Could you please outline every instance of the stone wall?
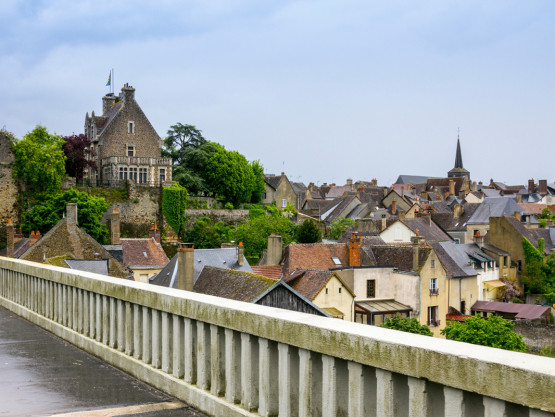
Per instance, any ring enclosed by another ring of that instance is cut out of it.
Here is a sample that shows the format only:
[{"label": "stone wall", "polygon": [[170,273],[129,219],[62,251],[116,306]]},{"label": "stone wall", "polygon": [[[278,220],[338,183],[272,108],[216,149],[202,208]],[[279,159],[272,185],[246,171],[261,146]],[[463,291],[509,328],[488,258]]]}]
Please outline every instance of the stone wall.
[{"label": "stone wall", "polygon": [[16,207],[17,197],[17,186],[15,181],[12,176],[12,165],[15,161],[15,157],[11,149],[11,144],[8,136],[4,132],[0,131],[0,223],[6,223],[8,218],[13,218],[15,222],[17,215]]},{"label": "stone wall", "polygon": [[530,350],[538,351],[548,346],[555,351],[555,325],[551,324],[545,324],[538,320],[519,320],[515,322],[514,332],[522,336],[525,343]]},{"label": "stone wall", "polygon": [[206,217],[210,218],[213,222],[217,222],[222,221],[225,225],[229,225],[239,223],[249,218],[249,210],[207,210],[203,209],[201,210],[186,210],[185,213],[187,217],[187,227],[192,227],[195,220],[201,217]]}]

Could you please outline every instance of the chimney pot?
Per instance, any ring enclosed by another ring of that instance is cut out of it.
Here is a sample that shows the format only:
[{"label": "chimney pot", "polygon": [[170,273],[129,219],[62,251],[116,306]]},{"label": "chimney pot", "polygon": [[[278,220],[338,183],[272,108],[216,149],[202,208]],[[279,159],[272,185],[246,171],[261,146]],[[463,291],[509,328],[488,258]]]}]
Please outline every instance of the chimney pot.
[{"label": "chimney pot", "polygon": [[534,179],[530,179],[528,182],[528,193],[530,194],[534,193],[535,189]]},{"label": "chimney pot", "polygon": [[239,244],[237,248],[237,254],[238,260],[237,258],[237,263],[242,266],[244,265],[244,250],[243,243],[241,242],[239,242]]},{"label": "chimney pot", "polygon": [[521,220],[521,212],[517,211],[516,211],[514,215],[516,219],[520,222]]},{"label": "chimney pot", "polygon": [[115,245],[119,245],[121,243],[120,238],[120,215],[115,207],[111,215],[110,224],[111,244]]},{"label": "chimney pot", "polygon": [[547,194],[547,180],[545,179],[541,180],[539,180],[538,192],[541,194]]},{"label": "chimney pot", "polygon": [[185,243],[187,244],[180,244],[177,255],[178,267],[177,288],[183,290],[189,291],[193,292],[194,282],[194,245]]}]

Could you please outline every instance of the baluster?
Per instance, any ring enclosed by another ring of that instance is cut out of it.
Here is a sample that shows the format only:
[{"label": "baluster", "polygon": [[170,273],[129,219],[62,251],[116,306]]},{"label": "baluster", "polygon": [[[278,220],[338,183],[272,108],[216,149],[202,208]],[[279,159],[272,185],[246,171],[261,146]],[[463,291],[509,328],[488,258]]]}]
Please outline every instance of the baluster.
[{"label": "baluster", "polygon": [[145,306],[142,306],[142,313],[143,332],[142,337],[143,337],[142,360],[146,363],[151,365],[152,361],[152,310]]},{"label": "baluster", "polygon": [[394,417],[394,389],[393,376],[391,372],[380,369],[376,369],[376,375],[377,393],[376,398],[377,408],[376,415],[382,417]]},{"label": "baluster", "polygon": [[192,384],[196,384],[197,378],[196,366],[197,362],[197,344],[196,337],[197,333],[196,328],[196,322],[188,318],[184,318],[184,378],[187,383]]},{"label": "baluster", "polygon": [[409,417],[425,417],[428,415],[427,406],[427,400],[426,381],[421,379],[415,378],[409,376],[407,380],[409,391]]},{"label": "baluster", "polygon": [[172,371],[173,375],[177,378],[183,378],[184,374],[184,329],[183,318],[177,315],[172,315],[172,334],[173,338],[172,357],[173,370]]},{"label": "baluster", "polygon": [[230,329],[225,329],[225,378],[226,382],[225,395],[226,400],[231,403],[234,404],[239,402],[241,393],[240,391],[241,387],[240,376],[241,345],[239,333]]},{"label": "baluster", "polygon": [[143,335],[142,318],[142,308],[137,304],[133,304],[133,331],[134,357],[137,359],[142,360]]},{"label": "baluster", "polygon": [[161,367],[164,372],[168,373],[172,372],[172,365],[171,361],[172,357],[171,351],[172,343],[172,333],[171,335],[172,326],[170,322],[171,318],[169,313],[163,311],[161,314],[161,341],[162,363]]},{"label": "baluster", "polygon": [[279,396],[278,380],[276,376],[278,373],[278,355],[276,343],[264,338],[258,338],[259,346],[259,406],[258,413],[262,416],[270,416],[277,415],[279,409],[278,394]]},{"label": "baluster", "polygon": [[151,309],[152,323],[152,366],[159,369],[161,366],[161,326],[160,311],[155,309]]},{"label": "baluster", "polygon": [[299,355],[297,349],[289,345],[282,343],[278,343],[279,366],[278,373],[279,417],[291,417],[299,415]]},{"label": "baluster", "polygon": [[501,400],[490,397],[483,396],[484,412],[484,417],[506,417],[506,409],[505,402]]},{"label": "baluster", "polygon": [[464,417],[465,413],[464,408],[464,400],[463,391],[451,387],[445,386],[443,387],[444,395],[445,413],[445,417]]},{"label": "baluster", "polygon": [[209,325],[203,322],[196,321],[197,333],[197,386],[201,389],[206,390],[210,390],[210,357],[211,353],[210,348],[210,340]]},{"label": "baluster", "polygon": [[132,356],[134,347],[134,337],[133,333],[134,329],[134,311],[131,305],[131,303],[126,301],[125,304],[125,347],[124,347],[126,355]]},{"label": "baluster", "polygon": [[225,364],[224,360],[225,356],[225,337],[223,329],[215,325],[210,325],[210,354],[211,376],[210,378],[211,382],[211,394],[218,396],[222,396],[225,391]]}]

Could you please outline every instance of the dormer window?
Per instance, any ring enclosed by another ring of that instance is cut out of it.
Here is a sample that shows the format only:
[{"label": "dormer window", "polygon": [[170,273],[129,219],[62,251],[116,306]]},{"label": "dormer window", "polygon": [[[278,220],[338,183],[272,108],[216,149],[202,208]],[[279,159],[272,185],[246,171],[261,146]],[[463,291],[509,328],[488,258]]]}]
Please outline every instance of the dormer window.
[{"label": "dormer window", "polygon": [[128,133],[134,133],[134,123],[133,121],[129,121],[128,124]]},{"label": "dormer window", "polygon": [[135,152],[135,147],[133,146],[127,146],[127,156],[132,157],[134,156]]}]

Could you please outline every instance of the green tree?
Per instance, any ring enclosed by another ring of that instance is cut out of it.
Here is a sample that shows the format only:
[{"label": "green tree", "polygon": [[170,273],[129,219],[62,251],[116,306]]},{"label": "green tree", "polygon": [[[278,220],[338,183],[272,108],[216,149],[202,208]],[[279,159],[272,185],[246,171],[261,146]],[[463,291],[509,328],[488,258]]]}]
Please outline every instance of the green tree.
[{"label": "green tree", "polygon": [[239,242],[243,242],[246,256],[259,258],[267,247],[268,236],[273,233],[281,235],[283,244],[287,245],[292,242],[295,232],[296,225],[284,216],[277,214],[265,215],[254,217],[240,224],[235,228],[230,228],[229,235],[231,240]]},{"label": "green tree", "polygon": [[[553,254],[549,255],[545,255],[545,243],[544,239],[539,239],[537,249],[528,239],[524,238],[522,242],[526,265],[525,273],[521,276],[521,281],[525,286],[528,293],[548,294],[555,293],[555,257]],[[551,299],[551,295],[547,298]]]},{"label": "green tree", "polygon": [[263,165],[258,160],[249,162],[254,176],[253,183],[251,199],[250,198],[251,202],[255,204],[261,202],[263,198],[265,189],[264,170]]},{"label": "green tree", "polygon": [[353,219],[342,217],[338,217],[332,221],[330,228],[330,238],[333,239],[339,239],[339,236],[340,238],[342,232],[355,223]]},{"label": "green tree", "polygon": [[387,319],[380,327],[382,327],[412,333],[430,336],[433,336],[433,334],[427,325],[420,324],[416,318],[400,317],[396,316]]},{"label": "green tree", "polygon": [[236,151],[229,151],[219,144],[217,149],[208,159],[203,175],[210,191],[218,198],[222,198],[225,203],[230,202],[236,207],[243,203],[249,202],[255,186],[255,177],[251,166],[245,157]]},{"label": "green tree", "polygon": [[321,240],[321,233],[316,223],[310,219],[306,219],[301,225],[297,227],[296,232],[296,240],[300,243],[315,243]]},{"label": "green tree", "polygon": [[60,189],[61,180],[65,173],[65,155],[62,149],[63,144],[65,143],[60,135],[50,134],[45,127],[38,125],[34,130],[25,135],[23,139],[17,141],[13,144],[12,148],[16,158],[13,171],[13,176],[22,178],[34,193],[38,193],[47,191],[52,192]]},{"label": "green tree", "polygon": [[23,213],[23,222],[22,229],[27,235],[31,231],[39,230],[43,234],[50,230],[57,222],[61,220],[65,211],[67,203],[77,203],[78,207],[78,225],[96,240],[100,243],[105,243],[108,234],[108,230],[106,226],[100,222],[102,215],[108,209],[109,205],[104,198],[91,196],[86,193],[80,192],[75,189],[71,189],[61,193],[54,194],[46,193],[38,195],[32,207],[29,211]]},{"label": "green tree", "polygon": [[522,352],[526,352],[526,346],[521,336],[514,332],[514,324],[496,315],[490,315],[487,320],[479,316],[474,316],[465,319],[463,323],[455,321],[449,321],[447,325],[441,332],[447,339],[480,345],[494,347],[509,350]]},{"label": "green tree", "polygon": [[228,234],[229,228],[225,226],[223,222],[214,223],[209,217],[200,217],[193,223],[193,227],[185,231],[184,236],[185,241],[189,243],[193,243],[195,248],[201,249],[220,248],[221,244],[228,241]]},{"label": "green tree", "polygon": [[206,140],[202,135],[201,131],[192,125],[178,123],[171,126],[167,133],[162,152],[164,157],[171,157],[175,165],[181,165],[185,162],[186,154],[190,149],[197,148],[204,144]]}]

